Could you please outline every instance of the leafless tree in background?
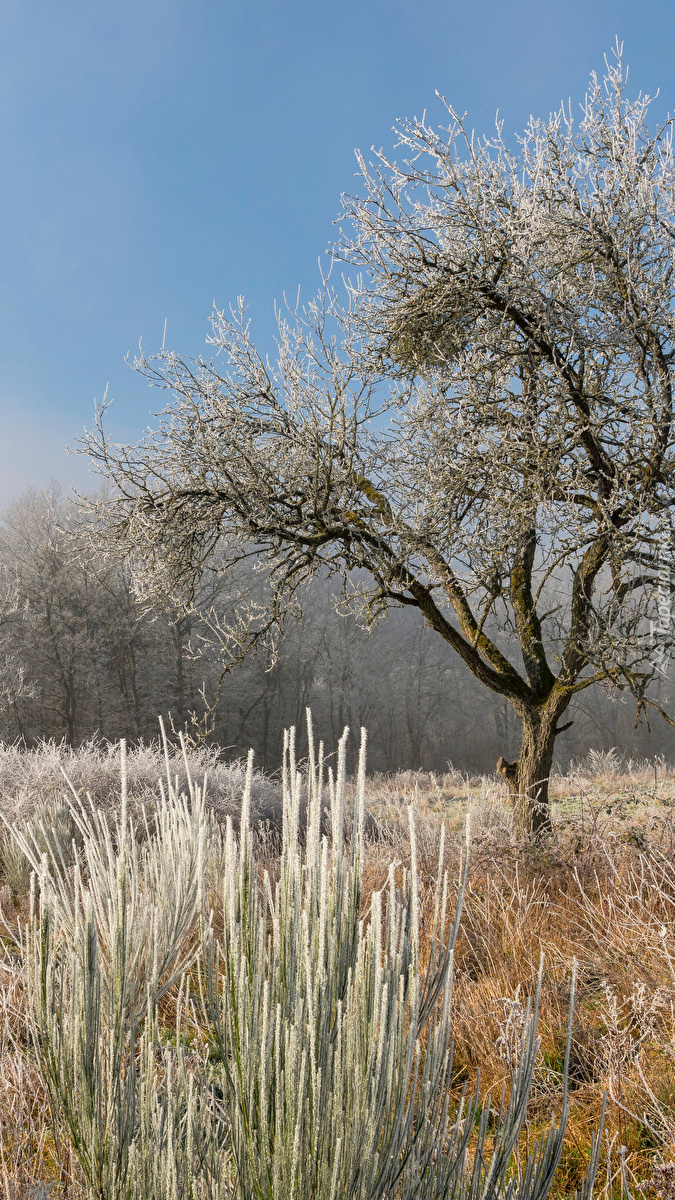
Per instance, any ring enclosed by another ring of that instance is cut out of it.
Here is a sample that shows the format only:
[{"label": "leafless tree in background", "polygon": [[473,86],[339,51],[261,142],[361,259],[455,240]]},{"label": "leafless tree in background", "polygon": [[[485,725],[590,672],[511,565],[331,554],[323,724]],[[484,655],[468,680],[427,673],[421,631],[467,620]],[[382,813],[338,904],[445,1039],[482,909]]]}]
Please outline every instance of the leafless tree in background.
[{"label": "leafless tree in background", "polygon": [[[481,683],[512,705],[523,729],[518,764],[500,763],[513,788],[520,829],[536,833],[548,825],[548,776],[562,719],[574,695],[598,682],[633,694],[640,709],[658,704],[649,688],[656,674],[648,621],[655,616],[665,546],[670,554],[673,493],[672,399],[674,332],[675,181],[670,123],[653,133],[647,123],[649,100],[628,100],[619,51],[602,82],[593,78],[578,124],[564,107],[546,121],[532,120],[513,150],[501,136],[477,141],[448,106],[448,127],[438,132],[422,120],[405,121],[396,128],[401,159],[361,160],[362,194],[345,200],[345,231],[337,254],[363,271],[343,307],[327,285],[318,301],[279,322],[279,360],[273,368],[254,347],[243,307],[214,317],[212,340],[223,363],[185,360],[167,351],[135,363],[151,382],[173,393],[156,429],[135,449],[109,444],[101,420],[84,444],[116,490],[101,510],[109,542],[133,563],[147,595],[189,602],[213,553],[226,571],[255,553],[265,564],[271,585],[268,604],[249,606],[220,631],[232,660],[278,636],[304,582],[322,573],[342,577],[346,601],[374,620],[393,605],[415,607]],[[672,628],[660,628],[661,651],[671,652]]]}]

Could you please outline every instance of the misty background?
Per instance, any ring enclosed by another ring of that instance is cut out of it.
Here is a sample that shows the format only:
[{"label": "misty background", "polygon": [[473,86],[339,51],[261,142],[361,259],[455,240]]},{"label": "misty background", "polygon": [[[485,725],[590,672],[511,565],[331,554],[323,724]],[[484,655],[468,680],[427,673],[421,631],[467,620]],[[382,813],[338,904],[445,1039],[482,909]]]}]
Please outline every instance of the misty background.
[{"label": "misty background", "polygon": [[[323,580],[302,593],[302,618],[290,621],[276,661],[262,653],[223,675],[221,648],[206,620],[167,609],[144,613],[136,600],[128,571],[81,547],[77,535],[79,511],[59,487],[27,493],[9,506],[0,526],[0,739],[33,745],[43,738],[55,738],[76,746],[92,737],[153,741],[159,736],[158,715],[162,714],[175,735],[181,730],[220,746],[225,758],[238,758],[253,746],[259,768],[278,769],[284,729],[293,724],[303,730],[305,707],[311,707],[317,732],[327,745],[335,745],[345,725],[368,728],[370,771],[420,769],[444,772],[449,765],[470,772],[492,772],[499,755],[516,758],[519,746],[518,723],[507,702],[480,686],[450,647],[425,626],[416,610],[394,610],[368,633],[353,617],[336,612],[334,584]],[[628,758],[672,754],[672,730],[659,717],[635,727],[635,702],[597,688],[583,692],[568,710],[573,726],[558,737],[556,762],[562,767],[591,750],[617,748]],[[234,580],[226,574],[206,576],[196,603],[225,622],[243,595],[254,603],[265,587],[264,575],[251,567]]]}]

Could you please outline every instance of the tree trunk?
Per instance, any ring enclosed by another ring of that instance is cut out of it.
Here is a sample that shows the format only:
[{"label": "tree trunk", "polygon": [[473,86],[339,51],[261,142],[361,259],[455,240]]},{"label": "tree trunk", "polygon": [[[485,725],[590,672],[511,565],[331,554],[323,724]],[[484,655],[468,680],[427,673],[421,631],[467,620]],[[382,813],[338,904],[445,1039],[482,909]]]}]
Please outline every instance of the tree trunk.
[{"label": "tree trunk", "polygon": [[519,713],[522,724],[522,737],[520,753],[516,763],[508,763],[502,756],[497,763],[497,770],[508,782],[514,810],[514,825],[517,836],[523,839],[537,838],[551,829],[549,798],[549,781],[555,741],[558,731],[557,722],[564,708],[559,705],[553,710],[527,710]]}]

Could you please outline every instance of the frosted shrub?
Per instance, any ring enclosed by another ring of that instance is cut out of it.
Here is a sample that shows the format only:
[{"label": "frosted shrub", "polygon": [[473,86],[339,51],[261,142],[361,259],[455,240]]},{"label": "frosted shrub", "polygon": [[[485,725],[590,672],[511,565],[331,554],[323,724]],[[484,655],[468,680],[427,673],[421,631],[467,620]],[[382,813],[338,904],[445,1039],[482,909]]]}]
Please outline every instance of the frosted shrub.
[{"label": "frosted shrub", "polygon": [[[119,808],[120,746],[93,739],[75,748],[62,743],[44,742],[27,752],[17,745],[0,744],[0,809],[17,826],[31,821],[48,806],[63,807],[73,790],[83,799],[90,796],[96,807],[105,813],[112,825]],[[208,776],[207,806],[223,824],[226,815],[238,813],[246,774],[246,761],[223,761],[216,747],[193,749],[186,756],[178,746],[157,743],[131,745],[126,755],[129,814],[153,811],[158,792],[157,781],[162,774],[169,776],[174,790],[189,792],[188,776],[204,792],[204,782]],[[280,789],[275,781],[255,770],[252,788],[252,821],[280,827]]]},{"label": "frosted shrub", "polygon": [[571,778],[579,782],[586,780],[596,782],[601,780],[612,781],[617,779],[625,770],[625,762],[615,746],[606,751],[591,749],[585,759],[574,765],[570,773]]}]

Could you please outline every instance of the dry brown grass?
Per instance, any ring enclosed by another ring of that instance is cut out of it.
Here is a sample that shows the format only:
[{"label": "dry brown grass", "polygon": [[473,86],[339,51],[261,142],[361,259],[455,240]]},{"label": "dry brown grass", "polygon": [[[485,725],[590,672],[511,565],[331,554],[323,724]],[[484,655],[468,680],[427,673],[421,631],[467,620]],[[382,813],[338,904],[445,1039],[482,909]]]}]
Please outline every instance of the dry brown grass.
[{"label": "dry brown grass", "polygon": [[473,823],[472,865],[458,952],[454,1006],[457,1078],[473,1082],[480,1073],[481,1087],[499,1095],[507,1076],[527,1002],[532,997],[541,955],[546,963],[540,1014],[541,1057],[531,1121],[532,1137],[560,1098],[572,961],[578,960],[578,985],[571,1067],[572,1107],[560,1185],[563,1192],[580,1186],[593,1130],[599,1123],[604,1094],[608,1094],[602,1186],[607,1196],[647,1184],[643,1195],[670,1187],[671,1174],[656,1167],[675,1158],[675,770],[662,763],[623,763],[616,754],[595,755],[552,781],[554,831],[541,846],[526,846],[515,841],[507,797],[500,782],[451,774],[394,776],[370,779],[370,807],[381,828],[382,842],[372,845],[366,881],[379,887],[390,854],[406,861],[405,809],[414,802],[427,870],[431,878],[440,824],[453,830],[457,856],[468,811]]},{"label": "dry brown grass", "polygon": [[[531,1140],[559,1107],[572,960],[579,961],[571,1070],[572,1108],[558,1189],[564,1195],[579,1187],[606,1091],[608,1099],[599,1194],[675,1197],[674,1173],[665,1166],[675,1158],[675,771],[663,764],[623,764],[615,757],[595,756],[552,781],[554,832],[540,847],[520,844],[514,839],[508,804],[500,784],[491,779],[413,774],[371,778],[368,787],[372,820],[365,879],[367,894],[383,884],[391,858],[405,863],[408,855],[407,806],[415,804],[422,880],[431,892],[441,825],[450,833],[450,857],[460,861],[467,812],[472,812],[473,836],[470,881],[457,957],[455,995],[456,1084],[481,1078],[481,1087],[498,1097],[518,1048],[518,1036],[543,953],[546,971],[540,1010],[541,1051],[529,1129]],[[0,977],[0,1128],[2,1132],[0,1198],[19,1200],[41,1181],[50,1182],[53,1197],[82,1195],[68,1147],[54,1142],[48,1106],[36,1072],[28,1036],[20,964],[7,929],[5,962]],[[10,929],[26,914],[25,898],[14,894],[0,877],[0,899]],[[20,801],[9,797],[8,808],[16,816]]]}]

